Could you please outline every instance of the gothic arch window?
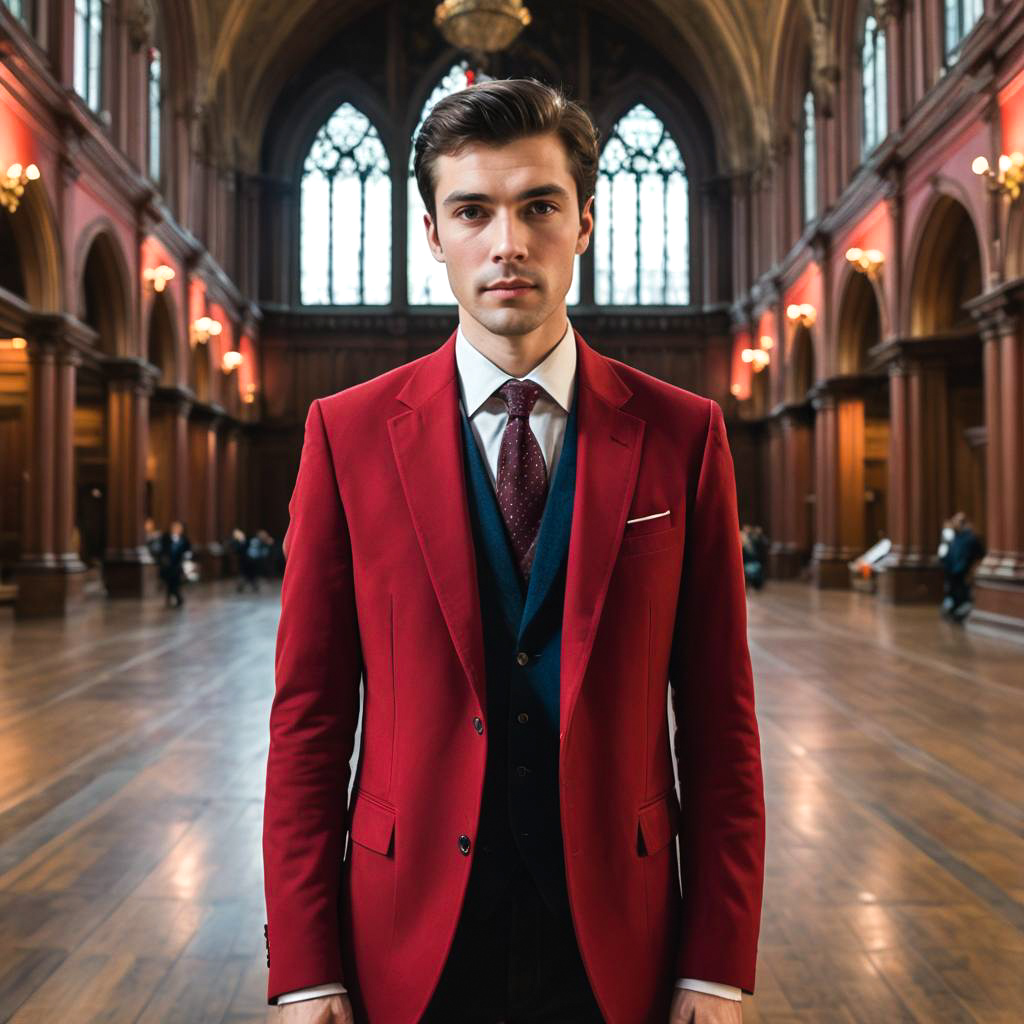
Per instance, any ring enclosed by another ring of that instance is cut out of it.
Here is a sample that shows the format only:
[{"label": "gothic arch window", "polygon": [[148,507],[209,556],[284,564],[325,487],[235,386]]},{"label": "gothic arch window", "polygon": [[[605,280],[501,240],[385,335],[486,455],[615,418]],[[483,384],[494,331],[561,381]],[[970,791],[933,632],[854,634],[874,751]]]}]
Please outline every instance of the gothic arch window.
[{"label": "gothic arch window", "polygon": [[887,134],[886,35],[873,13],[869,13],[865,19],[861,55],[862,89],[862,132],[863,156],[869,154]]},{"label": "gothic arch window", "polygon": [[802,161],[803,165],[803,219],[804,225],[816,216],[817,180],[815,114],[813,92],[808,90],[804,97],[802,112],[802,125],[803,147]]},{"label": "gothic arch window", "polygon": [[[426,240],[423,218],[426,211],[413,172],[414,149],[410,146],[407,192],[407,207],[408,301],[411,305],[434,304],[450,304],[455,301],[448,280],[445,265],[433,258]],[[415,137],[430,111],[439,100],[466,87],[470,83],[467,74],[469,66],[465,59],[453,65],[432,91],[424,105],[412,137]]]},{"label": "gothic arch window", "polygon": [[596,303],[620,305],[689,304],[689,236],[688,185],[686,170],[679,148],[662,121],[644,103],[636,103],[613,127],[599,159],[599,178],[596,197],[594,274]]},{"label": "gothic arch window", "polygon": [[159,185],[161,181],[162,157],[161,144],[163,85],[161,51],[155,46],[151,46],[148,51],[148,120],[147,157],[148,172],[151,179]]},{"label": "gothic arch window", "polygon": [[956,61],[961,44],[983,14],[983,0],[944,0],[945,55],[950,64]]},{"label": "gothic arch window", "polygon": [[391,253],[392,207],[390,163],[378,132],[368,117],[349,102],[343,102],[317,132],[303,166],[300,203],[300,287],[302,304],[388,304],[391,297]]},{"label": "gothic arch window", "polygon": [[104,28],[106,0],[75,0],[74,29],[74,88],[90,109],[97,113],[101,110],[103,99],[103,66]]}]

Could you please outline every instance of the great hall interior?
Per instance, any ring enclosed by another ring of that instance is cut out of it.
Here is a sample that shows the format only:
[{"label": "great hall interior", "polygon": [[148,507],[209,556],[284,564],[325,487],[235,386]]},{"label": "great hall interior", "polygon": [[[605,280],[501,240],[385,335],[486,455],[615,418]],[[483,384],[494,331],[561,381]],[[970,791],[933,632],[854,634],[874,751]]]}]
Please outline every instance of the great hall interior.
[{"label": "great hall interior", "polygon": [[[263,1021],[277,1013],[266,1006],[260,832],[284,536],[309,404],[428,353],[447,339],[458,321],[443,266],[429,256],[411,165],[413,137],[434,102],[478,79],[531,76],[561,86],[591,113],[602,141],[593,243],[577,261],[567,309],[573,326],[599,351],[719,403],[725,417],[749,559],[748,626],[765,770],[769,849],[756,991],[742,999],[745,1022],[1018,1022],[1024,1018],[1024,68],[1024,6],[1011,0],[505,0],[492,4],[393,0],[0,0],[0,1021]],[[191,546],[179,609],[165,601],[159,565],[172,521],[183,522]],[[953,594],[946,554],[966,535],[977,557]]]}]

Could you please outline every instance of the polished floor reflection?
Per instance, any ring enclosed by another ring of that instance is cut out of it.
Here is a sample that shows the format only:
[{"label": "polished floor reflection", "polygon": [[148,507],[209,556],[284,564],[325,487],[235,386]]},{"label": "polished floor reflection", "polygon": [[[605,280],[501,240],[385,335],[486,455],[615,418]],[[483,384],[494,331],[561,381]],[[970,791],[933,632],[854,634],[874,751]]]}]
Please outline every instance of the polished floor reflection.
[{"label": "polished floor reflection", "polygon": [[[266,1009],[260,828],[278,590],[238,596],[229,582],[189,588],[184,609],[170,612],[160,602],[98,602],[70,622],[16,623],[0,611],[0,1022],[261,1022],[277,1015]],[[933,608],[886,608],[863,594],[816,592],[794,583],[772,585],[750,597],[750,628],[766,774],[769,850],[756,996],[744,998],[745,1022],[985,1022],[1008,1024],[1024,1020],[1024,647],[944,623]]]}]

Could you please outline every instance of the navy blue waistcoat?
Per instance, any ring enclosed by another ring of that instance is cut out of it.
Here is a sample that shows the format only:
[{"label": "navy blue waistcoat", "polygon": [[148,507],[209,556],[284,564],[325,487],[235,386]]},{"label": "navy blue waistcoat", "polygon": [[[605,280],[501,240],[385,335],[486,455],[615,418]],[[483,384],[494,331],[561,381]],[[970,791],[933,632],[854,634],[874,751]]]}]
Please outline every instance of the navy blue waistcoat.
[{"label": "navy blue waistcoat", "polygon": [[485,650],[488,743],[485,782],[469,900],[478,913],[486,913],[519,869],[527,869],[550,909],[558,916],[569,916],[559,805],[558,777],[560,662],[566,570],[576,478],[576,394],[574,390],[559,460],[549,486],[528,585],[523,584],[503,521],[494,488],[465,411],[460,405],[468,501],[474,541]]}]

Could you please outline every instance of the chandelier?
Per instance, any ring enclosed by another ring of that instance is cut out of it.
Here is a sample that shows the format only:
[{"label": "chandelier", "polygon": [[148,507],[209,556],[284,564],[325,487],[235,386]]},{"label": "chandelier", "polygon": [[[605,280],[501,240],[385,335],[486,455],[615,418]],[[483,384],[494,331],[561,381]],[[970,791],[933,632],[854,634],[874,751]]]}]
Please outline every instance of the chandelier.
[{"label": "chandelier", "polygon": [[531,15],[521,0],[442,0],[435,9],[434,23],[448,42],[460,49],[476,54],[494,53],[506,49],[531,21]]}]

